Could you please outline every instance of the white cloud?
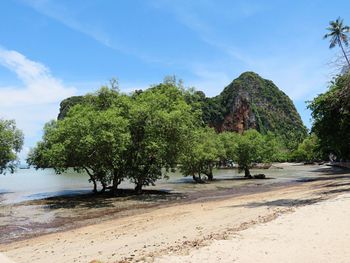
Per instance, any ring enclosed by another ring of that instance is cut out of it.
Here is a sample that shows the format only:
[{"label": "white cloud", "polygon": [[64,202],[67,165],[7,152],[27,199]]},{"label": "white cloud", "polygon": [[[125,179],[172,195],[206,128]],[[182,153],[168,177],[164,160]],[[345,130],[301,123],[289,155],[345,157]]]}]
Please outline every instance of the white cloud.
[{"label": "white cloud", "polygon": [[[189,81],[188,82],[189,86],[193,86],[198,90],[200,90],[204,92],[207,96],[212,97],[218,95],[218,93],[222,91],[224,87],[226,87],[232,80],[232,76],[230,76],[224,72],[222,71],[216,71],[212,69],[203,66],[197,65],[192,69],[194,74],[198,77]],[[187,87],[187,83],[185,83],[186,85]]]},{"label": "white cloud", "polygon": [[75,93],[75,89],[72,87],[66,87],[62,82],[62,81],[52,76],[48,68],[42,64],[28,59],[23,55],[17,51],[9,50],[0,47],[0,64],[16,74],[19,80],[23,81],[23,87],[0,87],[0,106],[18,106],[49,103],[57,102]]},{"label": "white cloud", "polygon": [[[24,149],[26,149],[40,139],[42,132],[43,125],[48,121],[57,117],[60,101],[76,93],[76,89],[72,87],[68,87],[60,80],[54,77],[46,66],[40,63],[30,60],[20,53],[16,51],[7,49],[0,47],[0,65],[15,73],[17,78],[22,82],[22,85],[9,87],[0,87],[0,118],[16,119],[17,127],[23,131],[25,135],[25,145]],[[21,158],[27,153],[23,152]]]}]

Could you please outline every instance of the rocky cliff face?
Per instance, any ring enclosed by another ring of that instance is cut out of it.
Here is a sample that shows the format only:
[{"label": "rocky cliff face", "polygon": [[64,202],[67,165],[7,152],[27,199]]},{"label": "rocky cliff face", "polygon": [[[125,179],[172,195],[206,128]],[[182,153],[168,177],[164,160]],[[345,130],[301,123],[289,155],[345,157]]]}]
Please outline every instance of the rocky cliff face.
[{"label": "rocky cliff face", "polygon": [[82,102],[84,98],[83,96],[73,96],[71,97],[70,97],[61,101],[60,106],[60,110],[57,119],[60,120],[64,118],[68,112],[70,108]]},{"label": "rocky cliff face", "polygon": [[204,114],[204,118],[208,125],[214,127],[218,132],[227,131],[235,131],[241,133],[245,130],[253,128],[263,133],[270,131],[287,139],[300,139],[306,136],[307,131],[291,99],[275,85],[272,81],[264,79],[254,72],[245,72],[236,79],[231,82],[219,95],[213,98],[207,98],[206,104],[211,106],[205,106],[203,110]]},{"label": "rocky cliff face", "polygon": [[[257,129],[256,117],[254,112],[250,104],[250,98],[248,93],[244,92],[235,97],[233,104],[229,112],[225,114],[223,122],[214,125],[217,131],[221,132],[226,131],[233,131],[241,133],[245,130],[252,129]],[[214,126],[210,122],[209,125]]]}]

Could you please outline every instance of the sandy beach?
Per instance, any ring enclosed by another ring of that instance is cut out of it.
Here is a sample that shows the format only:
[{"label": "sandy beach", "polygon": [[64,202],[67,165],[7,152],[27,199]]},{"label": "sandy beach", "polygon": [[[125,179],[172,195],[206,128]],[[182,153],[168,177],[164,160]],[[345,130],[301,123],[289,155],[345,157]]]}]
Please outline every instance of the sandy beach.
[{"label": "sandy beach", "polygon": [[231,237],[227,240],[215,240],[210,245],[196,249],[191,250],[188,255],[179,256],[177,255],[169,255],[158,258],[153,262],[239,262],[243,263],[254,262],[268,263],[275,262],[340,262],[349,262],[350,254],[348,247],[350,240],[350,213],[349,209],[350,201],[350,195],[346,194],[331,200],[326,201],[296,209],[293,213],[283,215],[271,222],[259,224],[239,232]]},{"label": "sandy beach", "polygon": [[321,179],[275,190],[236,197],[227,197],[217,200],[208,200],[185,204],[183,203],[142,212],[138,214],[110,220],[68,231],[50,234],[12,243],[0,245],[0,251],[15,262],[90,262],[97,259],[103,262],[250,262],[254,261],[267,262],[346,262],[350,255],[345,246],[350,240],[350,213],[349,174],[321,178]]}]

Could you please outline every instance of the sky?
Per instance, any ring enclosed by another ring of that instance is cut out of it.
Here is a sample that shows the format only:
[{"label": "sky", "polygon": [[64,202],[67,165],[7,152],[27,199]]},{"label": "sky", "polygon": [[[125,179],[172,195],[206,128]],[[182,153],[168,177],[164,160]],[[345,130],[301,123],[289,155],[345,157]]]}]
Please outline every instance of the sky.
[{"label": "sky", "polygon": [[42,136],[42,129],[45,123],[57,117],[60,101],[72,95],[80,95],[95,91],[114,77],[118,79],[121,91],[130,92],[136,89],[144,89],[163,80],[165,75],[174,75],[184,80],[184,84],[203,91],[209,96],[216,96],[234,79],[246,71],[254,71],[264,78],[270,79],[293,100],[306,126],[311,127],[310,114],[305,103],[326,90],[329,82],[334,74],[334,68],[328,64],[339,50],[329,50],[327,41],[322,39],[329,21],[341,17],[350,24],[350,1],[295,0],[124,0],[5,0],[0,2],[0,118],[15,119],[18,127],[24,131],[25,137],[24,149],[21,154],[23,158]]}]

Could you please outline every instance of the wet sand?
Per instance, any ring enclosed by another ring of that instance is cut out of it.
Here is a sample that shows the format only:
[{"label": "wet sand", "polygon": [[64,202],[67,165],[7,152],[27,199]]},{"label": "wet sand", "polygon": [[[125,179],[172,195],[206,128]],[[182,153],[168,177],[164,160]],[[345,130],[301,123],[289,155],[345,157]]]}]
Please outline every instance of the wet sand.
[{"label": "wet sand", "polygon": [[[217,197],[214,190],[206,190],[207,197],[200,196],[197,191],[193,193],[195,197],[189,202],[185,199],[175,200],[163,205],[157,204],[156,208],[135,209],[133,213],[127,214],[123,217],[104,219],[100,222],[95,218],[92,225],[85,226],[66,231],[41,236],[21,241],[0,245],[0,251],[17,262],[89,262],[95,259],[104,262],[150,262],[159,260],[163,262],[175,261],[179,256],[194,253],[199,248],[209,247],[209,253],[220,255],[220,251],[211,250],[210,246],[221,240],[230,240],[244,232],[272,221],[277,218],[293,214],[303,207],[312,207],[332,199],[339,195],[350,191],[350,175],[344,171],[335,170],[327,167],[315,170],[313,176],[301,180],[296,184],[277,185],[271,184],[263,186],[255,184],[255,188],[265,190],[248,193],[249,191],[234,194],[225,189]],[[292,230],[287,227],[287,232]],[[329,240],[330,245],[334,240]],[[251,186],[245,186],[251,190]],[[166,258],[170,256],[170,261]],[[280,224],[285,225],[284,221]]]}]

